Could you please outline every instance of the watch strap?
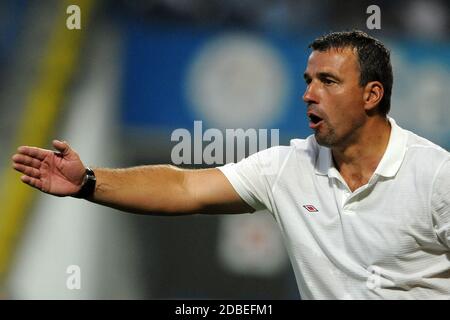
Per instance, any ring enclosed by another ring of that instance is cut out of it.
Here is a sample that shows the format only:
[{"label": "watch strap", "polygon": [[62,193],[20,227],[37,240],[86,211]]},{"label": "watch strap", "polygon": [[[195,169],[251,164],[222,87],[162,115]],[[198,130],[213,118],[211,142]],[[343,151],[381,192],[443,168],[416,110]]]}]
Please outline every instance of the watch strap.
[{"label": "watch strap", "polygon": [[78,193],[76,193],[73,197],[82,199],[86,199],[93,195],[96,185],[96,179],[94,171],[90,168],[86,167],[84,183]]}]

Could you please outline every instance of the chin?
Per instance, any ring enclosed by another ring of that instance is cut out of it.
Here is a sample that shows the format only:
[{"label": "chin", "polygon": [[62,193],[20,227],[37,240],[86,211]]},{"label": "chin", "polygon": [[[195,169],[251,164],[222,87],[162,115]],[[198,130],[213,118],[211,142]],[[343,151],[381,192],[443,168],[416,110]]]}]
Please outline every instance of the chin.
[{"label": "chin", "polygon": [[315,138],[318,144],[325,147],[329,147],[329,148],[335,145],[336,143],[335,138],[329,135],[322,135],[318,132],[316,130],[315,134]]},{"label": "chin", "polygon": [[323,137],[319,136],[316,132],[315,137],[315,138],[317,142],[320,146],[329,147],[329,148],[333,146],[334,144],[334,143],[325,137]]}]

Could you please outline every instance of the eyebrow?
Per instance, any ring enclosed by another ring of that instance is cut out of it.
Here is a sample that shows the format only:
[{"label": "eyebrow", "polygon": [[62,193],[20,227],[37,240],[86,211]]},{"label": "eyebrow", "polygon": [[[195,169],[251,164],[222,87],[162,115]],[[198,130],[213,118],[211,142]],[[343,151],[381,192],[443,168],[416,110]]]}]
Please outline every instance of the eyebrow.
[{"label": "eyebrow", "polygon": [[[338,80],[340,80],[341,79],[334,74],[329,72],[319,72],[318,75],[318,77],[323,79],[324,78],[328,78],[326,77],[332,78]],[[311,77],[306,71],[303,76],[305,80],[310,79],[311,79]]]}]

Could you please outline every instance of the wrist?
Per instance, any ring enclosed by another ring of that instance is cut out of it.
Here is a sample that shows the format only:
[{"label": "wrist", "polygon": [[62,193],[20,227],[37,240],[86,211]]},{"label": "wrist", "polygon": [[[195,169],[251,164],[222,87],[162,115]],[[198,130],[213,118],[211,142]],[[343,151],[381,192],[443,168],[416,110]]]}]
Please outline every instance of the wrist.
[{"label": "wrist", "polygon": [[84,176],[83,183],[80,189],[77,193],[73,195],[73,197],[83,199],[87,199],[91,197],[94,194],[96,185],[96,177],[94,172],[91,168],[87,167],[86,167]]}]

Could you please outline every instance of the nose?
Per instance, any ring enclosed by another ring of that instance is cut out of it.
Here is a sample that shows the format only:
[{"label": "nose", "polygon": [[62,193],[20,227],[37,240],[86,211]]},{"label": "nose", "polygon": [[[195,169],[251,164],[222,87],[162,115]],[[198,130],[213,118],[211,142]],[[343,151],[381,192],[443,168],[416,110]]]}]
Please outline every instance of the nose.
[{"label": "nose", "polygon": [[315,91],[315,85],[311,81],[307,86],[303,95],[303,101],[308,105],[312,103],[318,104],[318,98]]}]

